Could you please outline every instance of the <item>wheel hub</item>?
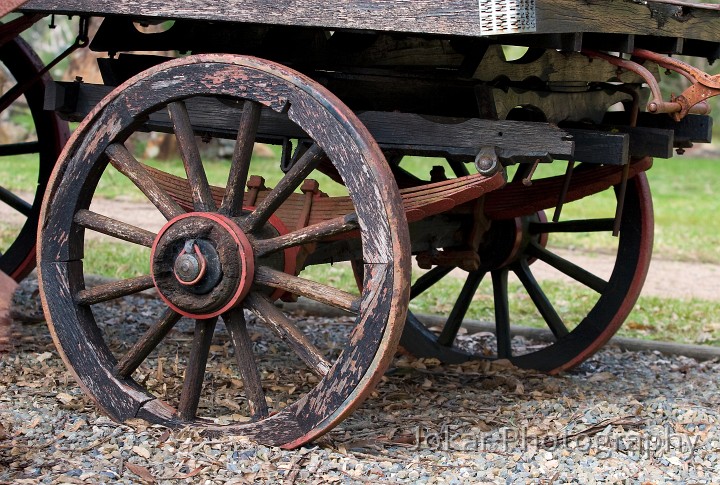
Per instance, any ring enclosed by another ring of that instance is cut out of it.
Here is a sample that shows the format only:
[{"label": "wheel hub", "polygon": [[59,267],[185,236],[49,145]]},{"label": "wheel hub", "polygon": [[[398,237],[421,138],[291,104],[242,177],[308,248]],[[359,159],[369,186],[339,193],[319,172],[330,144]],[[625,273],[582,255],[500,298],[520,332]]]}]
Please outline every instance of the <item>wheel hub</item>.
[{"label": "wheel hub", "polygon": [[202,239],[187,239],[183,249],[176,259],[173,268],[175,276],[179,283],[187,288],[190,292],[198,294],[206,294],[216,287],[222,277],[222,268],[218,253],[210,241]]},{"label": "wheel hub", "polygon": [[547,220],[543,211],[528,216],[493,221],[491,227],[485,235],[483,242],[479,249],[482,270],[491,271],[505,267],[518,260],[524,254],[527,247],[532,241],[544,247],[547,243],[547,234],[537,235],[531,234],[529,228],[531,222],[546,222]]},{"label": "wheel hub", "polygon": [[162,299],[175,311],[190,318],[209,318],[222,314],[237,305],[248,293],[252,285],[254,270],[254,257],[252,247],[246,235],[232,219],[215,213],[200,213],[196,212],[181,215],[169,221],[159,233],[154,242],[151,259],[151,271],[155,285]]}]

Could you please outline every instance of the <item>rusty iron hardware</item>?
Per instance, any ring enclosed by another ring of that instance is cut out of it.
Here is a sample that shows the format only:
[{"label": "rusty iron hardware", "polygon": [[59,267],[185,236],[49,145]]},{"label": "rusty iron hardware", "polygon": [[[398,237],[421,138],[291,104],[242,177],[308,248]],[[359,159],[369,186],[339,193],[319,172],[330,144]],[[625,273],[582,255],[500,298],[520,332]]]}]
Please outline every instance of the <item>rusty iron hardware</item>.
[{"label": "rusty iron hardware", "polygon": [[[641,76],[651,90],[652,98],[647,105],[647,111],[658,114],[663,113],[670,114],[678,122],[688,114],[697,114],[706,115],[711,110],[705,100],[712,96],[720,94],[720,82],[715,80],[713,76],[707,74],[679,61],[646,50],[636,49],[632,54],[638,57],[650,60],[661,66],[681,73],[694,84],[680,96],[674,97],[669,101],[664,100],[657,80],[649,70],[636,62],[600,52],[583,49],[582,53],[590,58],[602,59],[617,67],[631,71]],[[698,83],[702,88],[697,88]]]},{"label": "rusty iron hardware", "polygon": [[23,94],[27,91],[27,89],[40,79],[60,62],[79,48],[87,46],[89,39],[88,35],[89,21],[89,17],[80,17],[79,33],[74,42],[47,65],[33,76],[28,78],[23,82],[15,85],[4,94],[0,99],[0,112],[5,110]]},{"label": "rusty iron hardware", "polygon": [[[696,107],[707,110],[703,114],[708,114],[710,110],[706,100],[720,94],[720,75],[710,75],[682,61],[665,56],[643,49],[636,49],[632,52],[634,56],[652,61],[665,68],[683,75],[691,84],[683,93],[678,96],[673,95],[670,102],[664,105],[655,105],[651,102],[648,106],[648,110],[652,112],[668,112],[662,109],[672,109],[673,118],[678,122],[682,119]],[[675,104],[680,105],[681,109],[674,112]]]},{"label": "rusty iron hardware", "polygon": [[531,186],[532,184],[532,178],[541,160],[537,159],[533,162],[533,163],[529,171],[526,176],[522,178],[522,184],[527,187]]}]

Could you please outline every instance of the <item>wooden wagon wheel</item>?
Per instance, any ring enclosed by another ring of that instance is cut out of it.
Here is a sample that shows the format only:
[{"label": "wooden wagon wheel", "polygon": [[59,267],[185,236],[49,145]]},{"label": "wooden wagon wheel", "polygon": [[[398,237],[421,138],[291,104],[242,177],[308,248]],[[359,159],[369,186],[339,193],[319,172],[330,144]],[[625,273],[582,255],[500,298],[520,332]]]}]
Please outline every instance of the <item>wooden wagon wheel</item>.
[{"label": "wooden wagon wheel", "polygon": [[[224,55],[195,55],[161,64],[131,79],[106,98],[78,128],[59,161],[44,204],[39,268],[43,302],[55,343],[85,391],[116,421],[139,417],[170,426],[192,426],[213,432],[246,435],[265,443],[296,447],[330,430],[369,394],[393,356],[405,317],[409,288],[409,236],[399,193],[379,149],[363,125],[336,97],[308,78],[281,65],[251,57]],[[245,184],[260,113],[266,107],[285,114],[315,142],[253,210],[243,210]],[[366,277],[360,296],[287,273],[269,257],[286,249],[347,231],[359,231]],[[345,182],[357,216],[332,219],[278,236],[270,218],[322,159],[330,160]],[[222,200],[213,199],[186,107],[193,96],[213,97],[242,109],[235,150]],[[168,108],[192,192],[193,212],[184,211],[166,190],[159,186],[123,143],[153,113]],[[305,371],[317,374],[317,384],[286,407],[269,409],[246,325],[244,309],[256,315],[306,364]],[[223,318],[236,356],[251,420],[222,425],[199,417],[197,412],[210,345],[218,317]],[[294,322],[272,303],[272,286],[356,312],[355,327],[333,363]],[[133,373],[165,337],[182,315],[197,319],[179,399],[167,403],[131,378]],[[93,305],[154,287],[168,306],[156,323],[121,355],[114,355],[93,312]],[[169,221],[157,235],[88,210],[99,179],[109,163],[133,182]],[[88,229],[148,248],[152,274],[85,289],[82,258],[93,249],[83,242]]]},{"label": "wooden wagon wheel", "polygon": [[[468,273],[463,287],[440,333],[432,332],[409,311],[401,345],[415,356],[438,358],[447,363],[457,363],[478,358],[509,358],[516,366],[554,373],[571,368],[587,359],[611,338],[627,317],[639,295],[649,266],[653,237],[653,215],[650,189],[644,172],[629,180],[614,266],[608,279],[604,279],[556,254],[545,245],[559,233],[574,234],[613,231],[613,217],[562,221],[558,223],[547,222],[542,212],[505,220],[495,220],[480,252],[482,264],[479,270]],[[510,306],[508,290],[508,276],[511,272],[517,275],[527,295],[554,336],[554,342],[522,352],[513,351]],[[576,286],[592,289],[594,302],[581,322],[566,321],[547,296],[534,275],[532,266],[535,260],[541,260],[569,277]],[[472,353],[457,344],[457,337],[462,321],[471,305],[482,304],[472,302],[483,279],[491,280],[495,321],[495,353]],[[411,300],[428,291],[450,274],[456,268],[436,266],[416,280],[411,289]]]},{"label": "wooden wagon wheel", "polygon": [[2,68],[11,75],[14,85],[0,96],[0,105],[14,97],[17,90],[21,90],[21,96],[2,111],[4,122],[11,125],[16,118],[21,125],[27,123],[21,134],[6,133],[4,141],[0,146],[0,162],[8,173],[13,171],[14,157],[23,156],[31,159],[21,161],[30,165],[36,172],[32,180],[18,193],[3,186],[8,182],[0,179],[0,202],[10,208],[14,214],[2,223],[10,225],[2,230],[3,242],[0,248],[0,269],[18,282],[35,268],[35,260],[37,227],[42,199],[53,165],[69,136],[67,124],[59,120],[55,114],[43,109],[45,89],[52,79],[46,75],[33,84],[25,85],[43,68],[43,64],[31,48],[21,38],[15,38],[0,47],[0,61]]}]

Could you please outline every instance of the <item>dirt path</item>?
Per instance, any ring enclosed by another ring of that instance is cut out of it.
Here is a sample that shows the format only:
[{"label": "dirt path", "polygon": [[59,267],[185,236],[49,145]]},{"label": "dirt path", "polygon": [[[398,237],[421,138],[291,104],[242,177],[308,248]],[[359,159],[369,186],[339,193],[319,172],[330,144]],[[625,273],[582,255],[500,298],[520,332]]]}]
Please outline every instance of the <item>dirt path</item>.
[{"label": "dirt path", "polygon": [[[688,299],[693,298],[709,300],[720,300],[720,265],[665,260],[656,256],[652,261],[647,279],[643,289],[643,295],[648,296],[668,297]],[[97,199],[91,209],[125,222],[157,232],[165,222],[159,212],[150,206],[129,201]],[[614,258],[608,255],[584,255],[569,251],[558,251],[559,255],[606,279],[609,270],[614,262]],[[556,279],[571,281],[567,277],[543,264],[534,264],[533,271],[539,280]],[[0,221],[6,223],[21,222],[21,218],[7,206],[0,204]],[[460,271],[457,276],[463,276]]]}]

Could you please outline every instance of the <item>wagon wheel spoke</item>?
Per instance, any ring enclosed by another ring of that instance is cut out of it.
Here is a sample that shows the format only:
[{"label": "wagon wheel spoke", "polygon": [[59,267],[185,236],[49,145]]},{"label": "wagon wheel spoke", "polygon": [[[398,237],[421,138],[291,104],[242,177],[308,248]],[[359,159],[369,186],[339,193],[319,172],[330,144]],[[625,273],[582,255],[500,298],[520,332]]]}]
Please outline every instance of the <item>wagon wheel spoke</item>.
[{"label": "wagon wheel spoke", "polygon": [[181,315],[168,308],[164,312],[158,321],[150,327],[120,360],[115,366],[115,370],[118,375],[124,378],[128,377],[134,372],[165,337],[168,333],[180,319]]},{"label": "wagon wheel spoke", "polygon": [[568,334],[568,330],[561,318],[557,313],[532,273],[526,259],[522,259],[518,264],[514,265],[513,269],[531,298],[534,304],[550,329],[557,339]]},{"label": "wagon wheel spoke", "polygon": [[597,218],[599,219],[575,220],[571,220],[559,222],[531,222],[529,225],[529,232],[532,234],[553,233],[558,232],[566,233],[585,232],[612,232],[614,225],[614,218]]},{"label": "wagon wheel spoke", "polygon": [[453,343],[457,335],[477,289],[485,275],[485,271],[478,270],[470,272],[451,312],[446,323],[443,328],[441,333],[438,338],[439,345],[449,346]]},{"label": "wagon wheel spoke", "polygon": [[497,354],[498,358],[508,358],[512,357],[510,327],[509,303],[508,286],[508,271],[506,268],[491,272],[493,290],[494,308],[496,323]]},{"label": "wagon wheel spoke", "polygon": [[352,313],[358,313],[360,304],[360,298],[350,293],[337,289],[333,287],[295,276],[276,270],[266,266],[259,266],[255,272],[255,282],[259,284],[268,286],[284,290],[290,293],[345,310]]},{"label": "wagon wheel spoke", "polygon": [[258,240],[255,247],[256,254],[261,257],[283,249],[310,243],[358,229],[359,227],[356,214],[352,213],[342,217],[338,217],[317,223],[273,238],[262,240]]},{"label": "wagon wheel spoke", "polygon": [[607,282],[586,270],[575,264],[542,247],[535,243],[531,243],[527,248],[528,254],[537,258],[582,284],[601,294],[607,289]]},{"label": "wagon wheel spoke", "polygon": [[217,209],[203,165],[189,115],[185,103],[181,101],[169,103],[168,108],[185,169],[191,189],[195,211],[209,212]]},{"label": "wagon wheel spoke", "polygon": [[261,378],[253,352],[252,342],[248,333],[243,308],[236,308],[222,316],[228,330],[233,347],[246,394],[250,414],[253,419],[262,419],[268,416],[268,409],[262,385]]},{"label": "wagon wheel spoke", "polygon": [[325,359],[320,350],[316,348],[302,332],[286,315],[264,296],[257,293],[251,293],[245,300],[245,306],[263,320],[278,337],[287,342],[296,354],[319,376],[325,376],[332,365]]},{"label": "wagon wheel spoke", "polygon": [[436,266],[418,278],[411,288],[410,300],[418,296],[433,286],[452,271],[456,268],[453,266]]},{"label": "wagon wheel spoke", "polygon": [[76,294],[75,299],[76,303],[83,305],[91,305],[107,301],[134,294],[153,287],[154,283],[151,274],[122,280],[110,283],[98,285],[91,288],[81,290]]},{"label": "wagon wheel spoke", "polygon": [[29,142],[14,143],[8,144],[0,145],[0,157],[20,155],[35,154],[40,152],[40,141],[31,141]]},{"label": "wagon wheel spoke", "polygon": [[203,381],[213,335],[217,320],[217,317],[203,320],[196,320],[194,335],[185,373],[178,409],[178,414],[180,418],[186,421],[192,421],[196,416],[198,406],[202,389]]},{"label": "wagon wheel spoke", "polygon": [[112,165],[120,172],[131,180],[143,193],[148,199],[163,215],[168,220],[185,213],[181,206],[174,200],[160,187],[157,184],[139,161],[129,152],[125,146],[119,143],[109,145],[105,152],[109,158]]},{"label": "wagon wheel spoke", "polygon": [[220,212],[231,217],[239,215],[243,204],[244,189],[246,184],[258,125],[260,119],[261,107],[259,103],[248,100],[244,103],[230,170],[225,193],[220,208]]},{"label": "wagon wheel spoke", "polygon": [[7,189],[0,186],[0,201],[1,201],[9,206],[26,217],[30,216],[32,209],[32,205],[27,202],[18,196]]},{"label": "wagon wheel spoke", "polygon": [[143,246],[152,247],[156,235],[149,231],[103,215],[89,210],[81,209],[74,215],[74,221],[82,227],[119,239]]},{"label": "wagon wheel spoke", "polygon": [[315,143],[305,152],[278,183],[257,206],[255,210],[242,222],[241,226],[245,232],[252,233],[259,229],[281,205],[301,184],[316,167],[325,156],[323,150]]}]

